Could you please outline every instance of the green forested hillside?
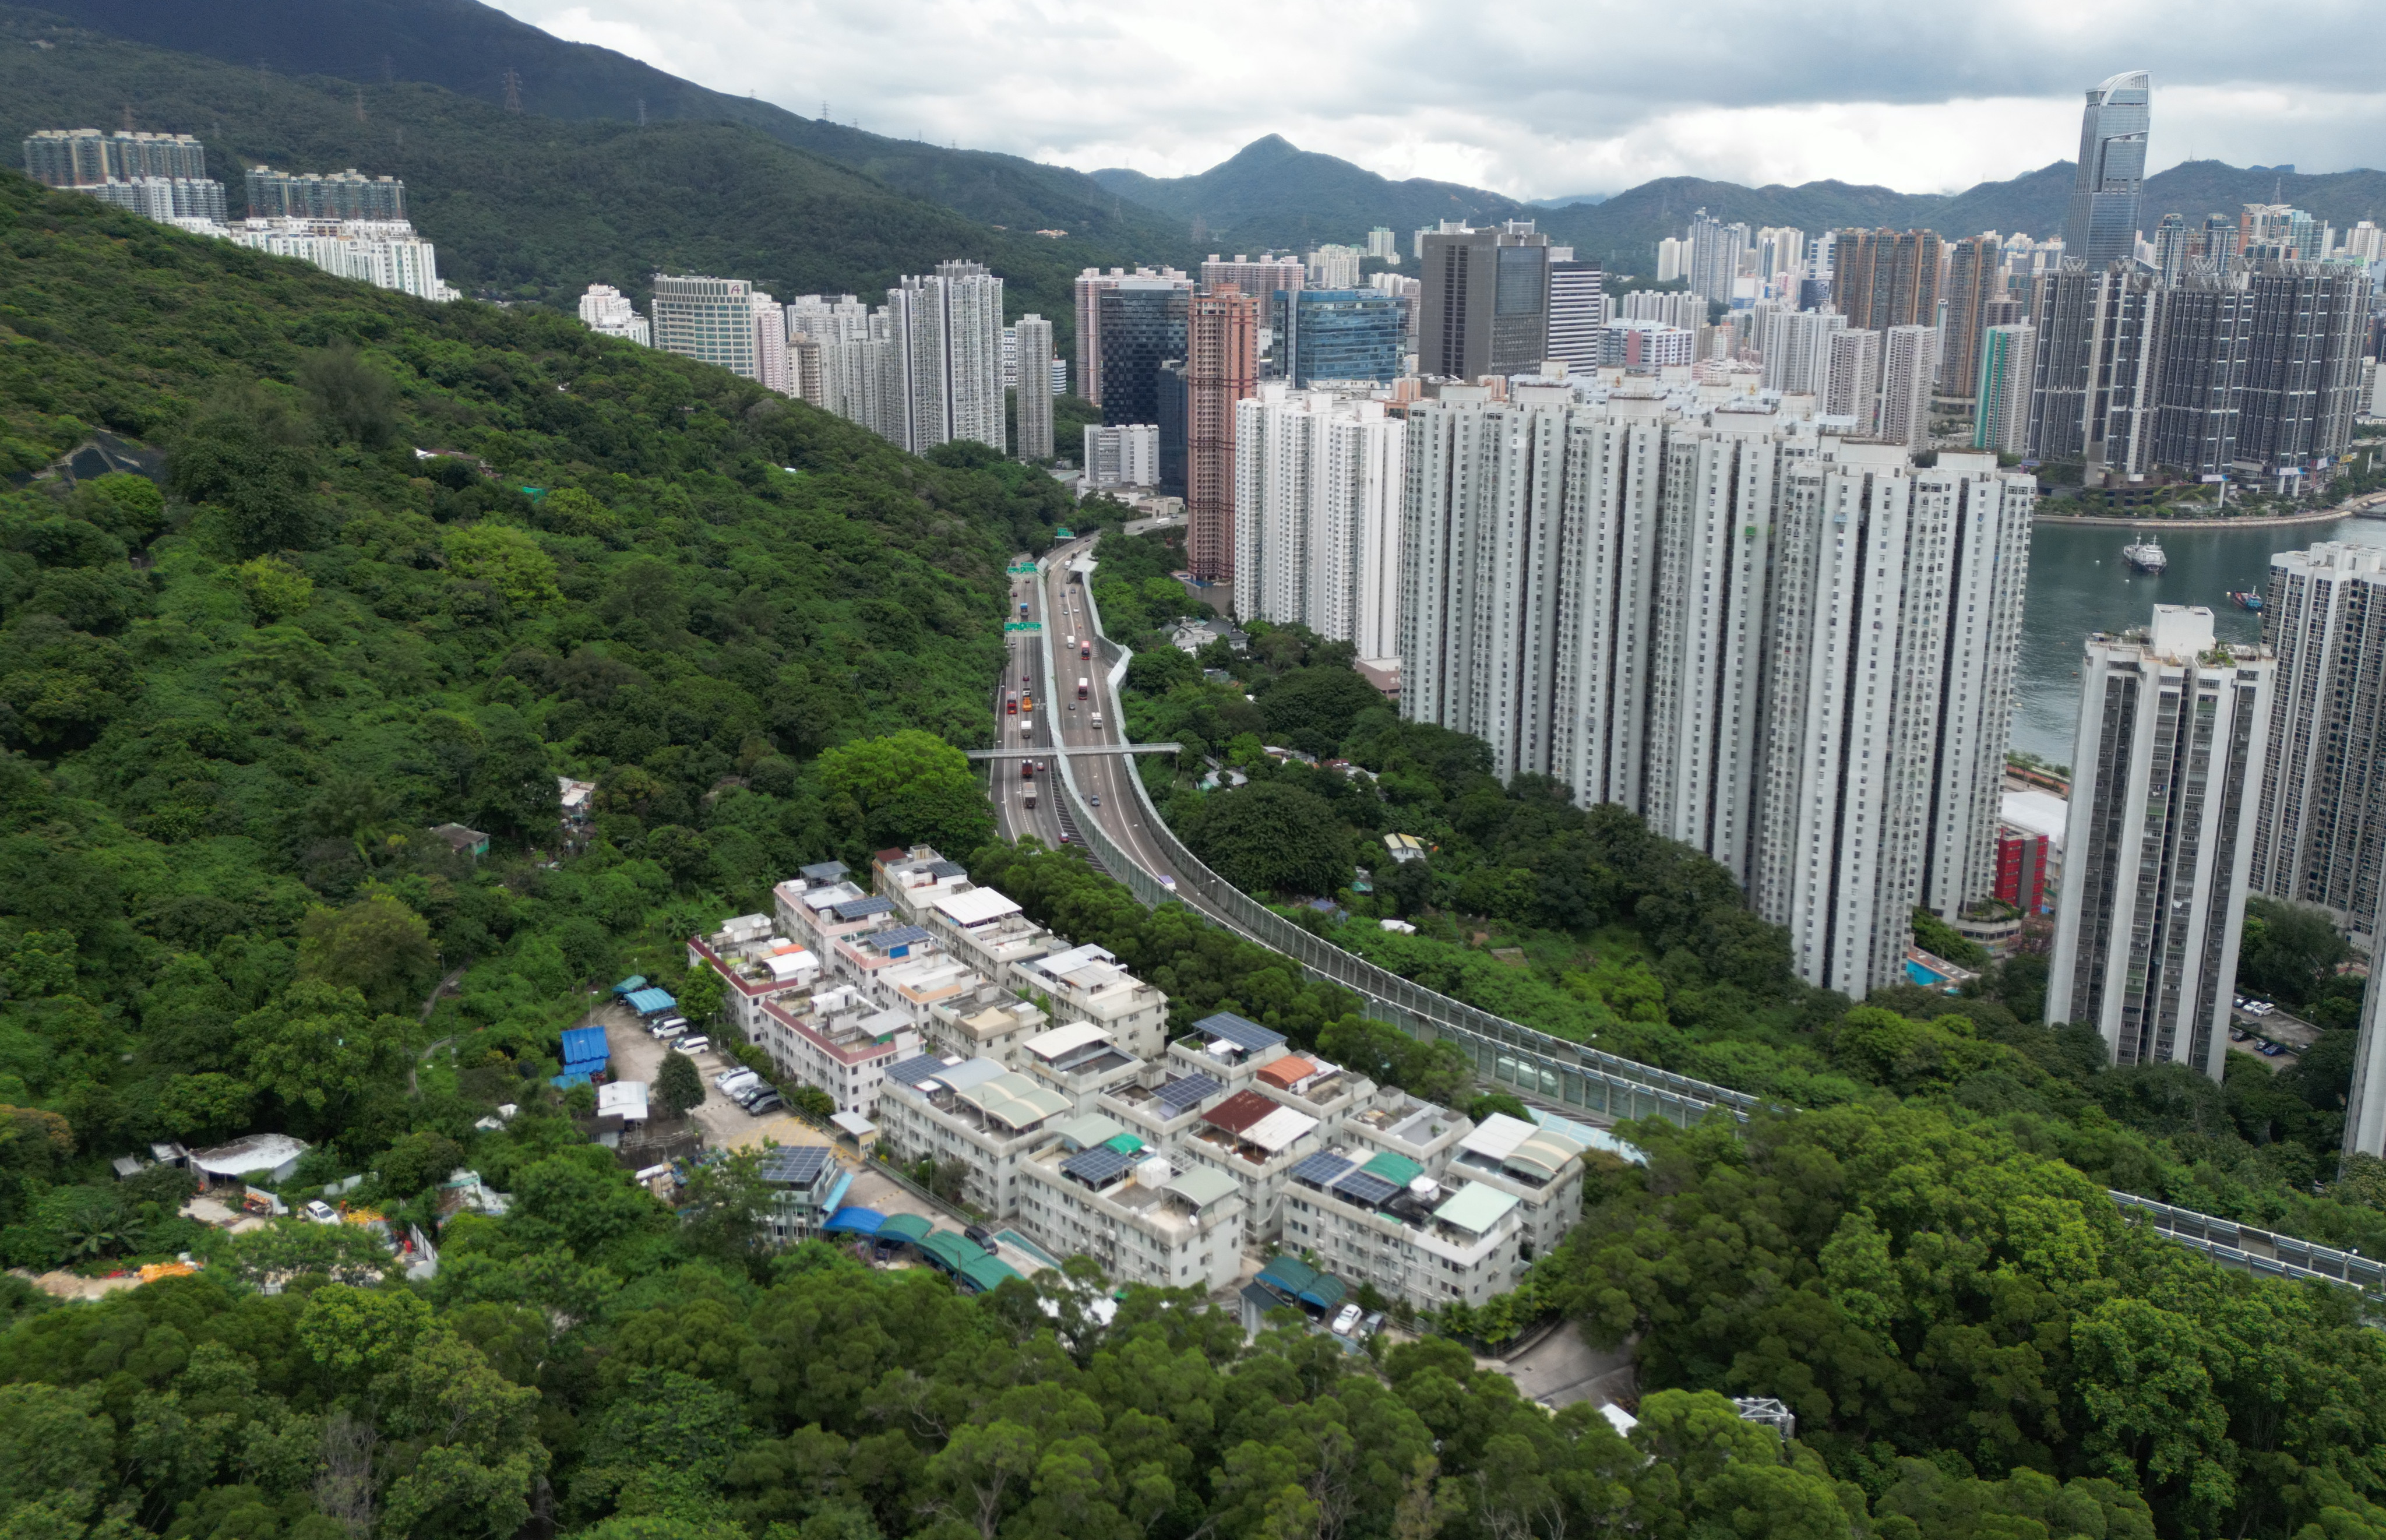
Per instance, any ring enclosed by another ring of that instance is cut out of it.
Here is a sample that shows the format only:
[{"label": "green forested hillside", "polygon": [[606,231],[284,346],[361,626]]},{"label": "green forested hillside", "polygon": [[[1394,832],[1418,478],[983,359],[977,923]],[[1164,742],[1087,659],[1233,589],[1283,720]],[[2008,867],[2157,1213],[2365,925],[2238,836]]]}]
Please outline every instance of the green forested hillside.
[{"label": "green forested hillside", "polygon": [[140,129],[197,133],[237,206],[244,165],[262,161],[288,170],[356,169],[405,179],[413,222],[437,245],[442,275],[465,293],[541,300],[571,309],[589,282],[606,282],[644,297],[653,271],[694,271],[750,279],[783,298],[809,292],[853,292],[874,299],[898,278],[955,257],[985,261],[1006,279],[1010,312],[1042,311],[1064,336],[1074,326],[1070,282],[1084,265],[1129,259],[1103,242],[997,230],[745,127],[715,122],[582,120],[517,114],[429,85],[302,81],[73,31],[34,13],[0,7],[0,141],[11,145],[33,128],[120,125],[127,111]]},{"label": "green forested hillside", "polygon": [[561,119],[668,120],[738,125],[861,172],[908,195],[944,205],[971,219],[1023,231],[1059,227],[1088,239],[1133,247],[1141,259],[1179,261],[1189,247],[1183,223],[1112,195],[1084,173],[1009,155],[952,147],[869,131],[870,106],[851,98],[827,104],[836,118],[808,118],[766,101],[711,90],[610,50],[558,38],[476,0],[50,0],[41,8],[111,36],[291,76],[325,76],[360,83],[403,81],[432,84],[494,107],[503,105],[509,69],[525,112]]},{"label": "green forested hillside", "polygon": [[[1064,503],[1050,479],[1025,470],[937,468],[723,372],[593,336],[563,318],[422,304],[161,227],[0,176],[0,447],[17,482],[100,429],[165,447],[169,495],[124,474],[71,488],[41,480],[0,495],[0,1102],[63,1113],[79,1160],[155,1139],[205,1140],[280,1126],[362,1159],[420,1120],[469,1124],[445,1071],[409,1108],[404,1057],[445,1036],[505,1085],[541,1070],[581,983],[731,901],[746,908],[797,860],[860,854],[861,821],[817,783],[809,761],[824,745],[910,726],[966,742],[987,731],[982,691],[999,667],[1000,567],[1010,549],[1041,544]],[[59,1254],[60,1218],[12,1178],[0,1186],[8,1261],[46,1265]],[[558,772],[600,783],[596,849],[556,870]],[[496,849],[475,869],[422,832],[450,819],[493,833]],[[417,1027],[414,1006],[439,974],[462,968],[461,993]],[[33,1144],[0,1142],[0,1167],[33,1157]]]}]

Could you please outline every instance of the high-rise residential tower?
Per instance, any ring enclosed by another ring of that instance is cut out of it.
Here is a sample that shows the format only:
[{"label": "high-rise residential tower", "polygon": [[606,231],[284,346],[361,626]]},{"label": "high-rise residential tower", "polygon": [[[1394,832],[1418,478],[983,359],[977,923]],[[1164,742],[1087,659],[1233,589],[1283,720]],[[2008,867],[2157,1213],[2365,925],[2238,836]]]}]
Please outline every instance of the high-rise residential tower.
[{"label": "high-rise residential tower", "polygon": [[2064,231],[2065,255],[2098,270],[2112,261],[2133,261],[2140,227],[2150,126],[2150,77],[2145,71],[2117,73],[2087,93],[2074,190]]},{"label": "high-rise residential tower", "polygon": [[1327,392],[1298,393],[1271,381],[1237,406],[1235,613],[1241,617],[1303,624],[1327,639],[1350,641],[1363,657],[1397,657],[1404,423],[1387,416],[1382,403]]},{"label": "high-rise residential tower", "polygon": [[2001,246],[1991,234],[1953,241],[1946,246],[1948,274],[1945,288],[1945,322],[1939,362],[1939,394],[1960,400],[1971,398],[1977,381],[1980,332],[1989,325],[1990,306],[2005,298]]},{"label": "high-rise residential tower", "polygon": [[1831,311],[1795,311],[1772,319],[1764,348],[1764,388],[1787,393],[1824,396],[1830,376],[1832,337],[1847,329],[1846,318]]},{"label": "high-rise residential tower", "polygon": [[2152,468],[2162,319],[2172,294],[2149,274],[2118,262],[2095,269],[2066,257],[2059,269],[2041,275],[2037,284],[2032,320],[2038,333],[2028,453],[2039,460],[2078,460],[2114,473],[2139,477]]},{"label": "high-rise residential tower", "polygon": [[1833,245],[1832,302],[1852,329],[1881,331],[1899,325],[1936,325],[1938,318],[1942,243],[1935,231],[1844,230],[1838,232]]},{"label": "high-rise residential tower", "polygon": [[2163,217],[2155,230],[2153,242],[2154,252],[2154,265],[2157,275],[2163,282],[2176,284],[2180,281],[2191,255],[2191,235],[2181,214],[2170,213]]},{"label": "high-rise residential tower", "polygon": [[1600,365],[1601,351],[1601,331],[1608,315],[1601,267],[1595,261],[1558,260],[1550,264],[1548,357],[1566,362],[1570,369],[1587,376]]},{"label": "high-rise residential tower", "polygon": [[1256,393],[1259,381],[1259,299],[1227,283],[1190,300],[1187,309],[1185,362],[1187,470],[1187,559],[1195,579],[1204,582],[1231,581],[1235,574],[1236,404]]},{"label": "high-rise residential tower", "polygon": [[720,366],[748,379],[759,379],[752,285],[744,280],[657,273],[653,279],[651,314],[654,345],[663,350]]},{"label": "high-rise residential tower", "polygon": [[601,334],[628,340],[642,345],[651,345],[651,333],[647,318],[638,313],[634,301],[610,285],[593,282],[579,302],[579,313],[584,325]]},{"label": "high-rise residential tower", "polygon": [[1974,446],[2018,457],[2027,452],[2030,401],[2035,369],[2036,332],[2034,326],[2022,322],[1990,326],[1983,332],[1978,349],[1976,379]]},{"label": "high-rise residential tower", "polygon": [[1715,858],[1748,884],[1758,914],[1792,928],[1802,977],[1857,995],[1901,977],[1912,907],[1926,902],[1950,914],[1989,893],[2034,481],[1997,471],[1993,457],[1942,453],[1937,468],[1917,472],[1903,447],[1842,441],[1761,408],[1717,407],[1685,416],[1657,395],[1618,393],[1598,407],[1576,406],[1564,387],[1517,383],[1501,403],[1482,387],[1450,386],[1409,407],[1401,612],[1402,714],[1484,737],[1497,774],[1547,773],[1569,785],[1577,803],[1617,802]]},{"label": "high-rise residential tower", "polygon": [[2287,901],[2325,907],[2348,931],[2366,932],[2386,895],[2386,548],[2332,542],[2272,556],[2263,616],[2264,642],[2275,653],[2275,691],[2260,776],[2259,809],[2249,876],[2251,890]]},{"label": "high-rise residential tower", "polygon": [[1918,451],[1928,447],[1930,409],[1940,333],[1934,326],[1893,326],[1883,337],[1879,396],[1875,431],[1879,439]]},{"label": "high-rise residential tower", "polygon": [[2217,644],[2208,608],[2158,605],[2146,630],[2091,636],[2086,646],[2056,933],[2046,997],[2047,1020],[2092,1024],[2119,1067],[2181,1062],[2216,1081],[2222,1078],[2249,872],[2259,815],[2258,781],[2271,707],[2273,662],[2267,649]]},{"label": "high-rise residential tower", "polygon": [[1823,416],[1849,419],[1855,436],[1869,436],[1876,431],[1883,365],[1883,333],[1876,330],[1842,328],[1827,332],[1828,357],[1820,402]]},{"label": "high-rise residential tower", "polygon": [[1054,457],[1053,394],[1050,387],[1052,356],[1052,324],[1038,314],[1022,316],[1014,328],[1019,383],[1012,395],[1017,433],[1013,452],[1022,460],[1039,461]]},{"label": "high-rise residential tower", "polygon": [[1419,327],[1419,368],[1421,374],[1469,381],[1536,369],[1548,354],[1550,239],[1535,232],[1532,221],[1511,221],[1498,229],[1440,231],[1422,232],[1423,306]]},{"label": "high-rise residential tower", "polygon": [[1694,216],[1689,228],[1689,248],[1687,271],[1689,292],[1711,302],[1731,303],[1743,256],[1751,244],[1750,228],[1744,223],[1727,223],[1710,217],[1702,207]]},{"label": "high-rise residential tower", "polygon": [[1001,378],[1002,280],[976,262],[956,260],[940,263],[932,274],[905,278],[886,294],[901,389],[900,434],[893,440],[914,455],[958,439],[1007,449]]}]

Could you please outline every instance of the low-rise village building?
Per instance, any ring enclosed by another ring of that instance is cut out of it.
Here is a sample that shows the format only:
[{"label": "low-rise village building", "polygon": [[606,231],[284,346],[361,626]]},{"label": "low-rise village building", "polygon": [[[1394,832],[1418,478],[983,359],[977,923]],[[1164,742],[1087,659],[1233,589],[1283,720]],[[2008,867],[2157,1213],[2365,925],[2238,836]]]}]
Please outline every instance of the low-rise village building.
[{"label": "low-rise village building", "polygon": [[1121,1050],[1104,1033],[1090,1023],[1078,1021],[1057,1026],[1020,1045],[1011,1062],[1030,1078],[1067,1097],[1074,1110],[1085,1111],[1107,1090],[1133,1083],[1143,1069],[1143,1061]]},{"label": "low-rise village building", "polygon": [[936,1005],[926,1032],[936,1053],[964,1058],[987,1057],[1011,1065],[1020,1045],[1048,1029],[1050,1018],[1036,1005],[998,985],[986,983],[973,995]]},{"label": "low-rise village building", "polygon": [[1281,1230],[1283,1189],[1291,1168],[1321,1146],[1316,1118],[1249,1089],[1233,1094],[1205,1109],[1174,1146],[1188,1159],[1235,1178],[1244,1192],[1246,1241],[1254,1246],[1272,1240]]},{"label": "low-rise village building", "polygon": [[1019,1202],[1018,1165],[1041,1141],[1047,1125],[1070,1116],[1068,1098],[987,1058],[947,1061],[922,1056],[894,1066],[882,1085],[875,1116],[881,1141],[900,1161],[932,1158],[963,1166],[962,1201],[996,1218],[1012,1215]]},{"label": "low-rise village building", "polygon": [[808,996],[819,981],[822,962],[813,951],[775,932],[772,916],[755,914],[730,919],[710,936],[690,938],[687,946],[688,968],[709,970],[722,984],[723,1014],[747,1042],[760,1042],[762,1030],[761,1005],[768,1000]]},{"label": "low-rise village building", "polygon": [[1057,1020],[1086,1022],[1099,1029],[1122,1049],[1140,1058],[1156,1058],[1164,1048],[1168,999],[1160,990],[1136,978],[1120,965],[1115,956],[1099,945],[1087,945],[1043,955],[1016,965],[1011,973],[1019,986],[1049,1001],[1052,1014]]},{"label": "low-rise village building", "polygon": [[1020,1165],[1020,1221],[1040,1243],[1059,1255],[1077,1253],[1092,1258],[1115,1283],[1213,1290],[1228,1286],[1238,1274],[1244,1230],[1242,1187],[1225,1174],[1151,1148],[1108,1117],[1096,1114],[1074,1120]]},{"label": "low-rise village building", "polygon": [[1321,1265],[1350,1282],[1370,1283],[1386,1297],[1402,1299],[1420,1310],[1462,1302],[1476,1306],[1515,1285],[1526,1266],[1517,1197],[1474,1180],[1438,1182],[1401,1156],[1356,1146],[1315,1155],[1295,1165],[1283,1196],[1283,1246],[1312,1254]]},{"label": "low-rise village building", "polygon": [[852,984],[816,992],[806,1000],[771,1000],[760,1006],[762,1034],[753,1039],[784,1072],[827,1093],[838,1111],[869,1112],[875,1105],[890,1067],[922,1054],[920,1031],[899,1011],[873,1005]]},{"label": "low-rise village building", "polygon": [[1579,1218],[1585,1180],[1584,1146],[1563,1133],[1504,1114],[1493,1114],[1462,1139],[1446,1170],[1450,1180],[1465,1178],[1518,1199],[1517,1221],[1530,1258],[1552,1250]]}]

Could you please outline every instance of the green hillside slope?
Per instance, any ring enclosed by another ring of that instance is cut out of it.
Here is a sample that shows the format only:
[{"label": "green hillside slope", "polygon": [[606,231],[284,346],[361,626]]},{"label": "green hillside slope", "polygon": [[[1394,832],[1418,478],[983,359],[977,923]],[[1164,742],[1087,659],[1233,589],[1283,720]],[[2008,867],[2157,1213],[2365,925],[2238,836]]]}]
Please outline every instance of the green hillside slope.
[{"label": "green hillside slope", "polygon": [[329,80],[298,81],[60,28],[32,13],[0,8],[0,139],[11,144],[32,128],[117,125],[127,111],[142,129],[198,133],[237,204],[242,164],[261,161],[290,169],[358,169],[404,178],[415,224],[438,245],[442,274],[460,289],[571,306],[589,282],[606,282],[643,295],[654,270],[695,271],[749,278],[782,297],[822,290],[874,295],[900,277],[958,256],[985,261],[1005,277],[1011,313],[1041,309],[1065,335],[1073,329],[1069,282],[1085,264],[1115,259],[1108,245],[996,230],[747,129],[720,123],[579,121],[515,114],[425,84],[356,86]]},{"label": "green hillside slope", "polygon": [[[1005,554],[1044,541],[1067,501],[1040,471],[938,468],[718,369],[594,336],[562,317],[421,303],[167,229],[0,174],[0,453],[15,487],[0,491],[0,1102],[61,1112],[86,1151],[276,1128],[369,1152],[406,1085],[388,1062],[433,977],[471,970],[421,1040],[459,1033],[470,1063],[537,1070],[582,980],[675,962],[640,941],[753,908],[798,860],[862,856],[867,825],[816,781],[811,759],[828,745],[913,727],[968,743],[988,732],[984,691],[999,669]],[[170,498],[123,476],[70,489],[26,475],[103,429],[164,447]],[[557,773],[600,783],[595,849],[556,870],[524,853],[558,854]],[[352,1023],[357,1045],[318,1072],[288,1056],[271,1011]],[[477,870],[421,831],[453,819],[496,836]],[[969,793],[962,834],[983,831],[983,794]],[[0,1227],[22,1195],[0,1180]]]},{"label": "green hillside slope", "polygon": [[1384,224],[1402,233],[1444,219],[1467,219],[1479,224],[1532,215],[1535,211],[1498,194],[1426,179],[1391,180],[1331,156],[1302,150],[1273,133],[1244,147],[1229,159],[1195,176],[1159,180],[1128,169],[1103,169],[1091,174],[1104,188],[1174,216],[1245,250],[1362,240],[1368,229]]},{"label": "green hillside slope", "polygon": [[41,7],[100,33],[291,76],[326,76],[360,83],[415,81],[433,84],[494,107],[504,105],[509,69],[524,112],[557,119],[725,123],[746,128],[862,172],[906,194],[945,205],[972,219],[1023,231],[1058,228],[1086,238],[1133,244],[1143,260],[1182,257],[1183,226],[1111,195],[1084,173],[1020,157],[896,139],[849,126],[860,104],[830,104],[847,121],[810,119],[764,101],[712,91],[604,47],[564,41],[475,0],[52,0]]}]

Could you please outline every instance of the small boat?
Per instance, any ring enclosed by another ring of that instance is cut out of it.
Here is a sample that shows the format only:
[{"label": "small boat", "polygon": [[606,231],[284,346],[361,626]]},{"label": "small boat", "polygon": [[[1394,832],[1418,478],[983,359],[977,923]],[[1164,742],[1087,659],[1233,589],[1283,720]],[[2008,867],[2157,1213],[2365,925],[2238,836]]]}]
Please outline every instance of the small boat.
[{"label": "small boat", "polygon": [[2260,594],[2251,591],[2229,591],[2226,596],[2247,611],[2259,612],[2264,609],[2264,599]]},{"label": "small boat", "polygon": [[2166,555],[2155,540],[2150,537],[2122,547],[2122,557],[2133,568],[2147,574],[2159,575],[2166,570],[2167,562]]}]

